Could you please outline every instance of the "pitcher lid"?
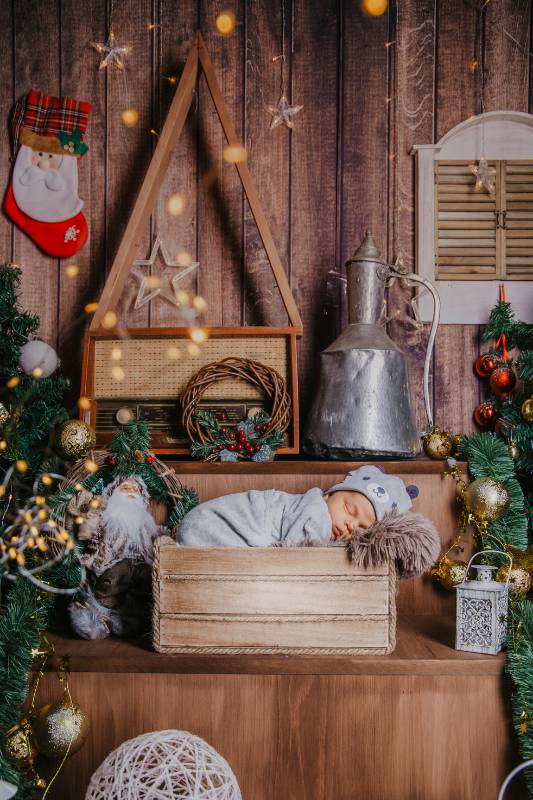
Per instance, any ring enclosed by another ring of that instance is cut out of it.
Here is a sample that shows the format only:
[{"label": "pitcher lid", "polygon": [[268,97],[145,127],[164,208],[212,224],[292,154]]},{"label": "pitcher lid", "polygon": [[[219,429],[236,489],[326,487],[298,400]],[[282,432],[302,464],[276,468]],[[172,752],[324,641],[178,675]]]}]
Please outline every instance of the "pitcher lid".
[{"label": "pitcher lid", "polygon": [[356,261],[377,261],[382,262],[383,260],[372,236],[371,232],[368,228],[365,232],[365,237],[359,247],[351,258],[348,263]]}]

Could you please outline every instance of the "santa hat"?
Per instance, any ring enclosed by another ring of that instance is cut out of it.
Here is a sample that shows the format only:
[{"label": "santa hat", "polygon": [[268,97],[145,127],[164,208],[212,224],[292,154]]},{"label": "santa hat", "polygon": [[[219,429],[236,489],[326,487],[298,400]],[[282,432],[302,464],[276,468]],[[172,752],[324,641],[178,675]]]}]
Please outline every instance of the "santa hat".
[{"label": "santa hat", "polygon": [[67,97],[54,97],[33,89],[26,95],[17,101],[13,114],[12,122],[15,151],[22,144],[37,150],[58,155],[70,155],[78,157],[85,153],[89,147],[82,141],[86,131],[92,104]]}]

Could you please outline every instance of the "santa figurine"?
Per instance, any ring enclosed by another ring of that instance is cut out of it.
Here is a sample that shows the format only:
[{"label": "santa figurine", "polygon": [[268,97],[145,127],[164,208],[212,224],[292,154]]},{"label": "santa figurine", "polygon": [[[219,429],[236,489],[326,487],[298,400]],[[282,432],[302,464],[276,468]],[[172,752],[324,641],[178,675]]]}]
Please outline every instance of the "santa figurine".
[{"label": "santa figurine", "polygon": [[138,635],[146,630],[150,614],[150,579],[154,540],[166,532],[164,527],[156,523],[149,509],[149,494],[144,481],[135,476],[117,478],[107,486],[102,496],[93,497],[89,492],[82,492],[73,499],[70,512],[76,514],[83,513],[86,519],[80,529],[78,539],[88,542],[81,559],[86,569],[87,581],[81,593],[68,607],[71,623],[77,635],[88,639],[105,638],[111,633],[120,636]]},{"label": "santa figurine", "polygon": [[92,104],[67,97],[53,97],[33,89],[16,103],[12,119],[14,142],[16,157],[11,180],[4,201],[4,211],[48,255],[59,258],[68,258],[78,252],[87,241],[88,227],[82,211],[83,203],[78,194],[78,159],[89,149],[83,141]]}]

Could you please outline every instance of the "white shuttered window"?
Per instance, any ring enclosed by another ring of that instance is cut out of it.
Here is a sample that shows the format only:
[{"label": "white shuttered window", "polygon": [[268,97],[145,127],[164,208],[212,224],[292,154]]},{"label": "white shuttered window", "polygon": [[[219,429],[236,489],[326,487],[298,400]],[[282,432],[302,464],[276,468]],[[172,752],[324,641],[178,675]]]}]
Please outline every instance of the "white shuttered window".
[{"label": "white shuttered window", "polygon": [[495,194],[475,190],[476,179],[470,168],[471,161],[435,161],[435,252],[436,278],[444,280],[533,280],[533,161],[491,160],[488,165],[495,169]]}]

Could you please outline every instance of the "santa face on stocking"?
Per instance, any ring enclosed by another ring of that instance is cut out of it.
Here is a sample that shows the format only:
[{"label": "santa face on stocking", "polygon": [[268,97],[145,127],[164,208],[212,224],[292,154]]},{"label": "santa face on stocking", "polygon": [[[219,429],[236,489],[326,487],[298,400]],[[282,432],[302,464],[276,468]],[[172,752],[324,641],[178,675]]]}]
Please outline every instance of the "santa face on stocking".
[{"label": "santa face on stocking", "polygon": [[78,160],[88,149],[82,140],[88,121],[91,105],[71,99],[51,97],[34,90],[16,104],[13,120],[15,143],[18,147],[12,178],[4,204],[4,210],[13,221],[29,235],[42,250],[55,257],[69,257],[81,249],[87,238],[87,223],[81,211],[83,203],[78,194]]}]

